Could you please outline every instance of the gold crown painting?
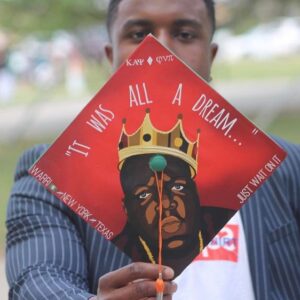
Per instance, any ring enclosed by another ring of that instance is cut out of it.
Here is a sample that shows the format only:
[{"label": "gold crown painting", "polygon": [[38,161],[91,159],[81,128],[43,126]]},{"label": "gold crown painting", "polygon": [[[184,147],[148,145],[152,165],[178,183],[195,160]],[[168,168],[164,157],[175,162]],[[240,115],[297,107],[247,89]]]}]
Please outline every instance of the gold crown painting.
[{"label": "gold crown painting", "polygon": [[190,141],[184,133],[182,123],[182,117],[180,114],[174,127],[168,131],[162,131],[155,128],[150,119],[150,111],[146,109],[146,115],[140,127],[132,134],[128,134],[125,127],[126,123],[126,120],[123,121],[123,126],[119,142],[119,169],[121,169],[124,160],[132,156],[146,154],[163,154],[177,157],[185,161],[190,166],[193,178],[197,172],[197,158],[200,130],[197,131],[197,137],[196,141]]}]

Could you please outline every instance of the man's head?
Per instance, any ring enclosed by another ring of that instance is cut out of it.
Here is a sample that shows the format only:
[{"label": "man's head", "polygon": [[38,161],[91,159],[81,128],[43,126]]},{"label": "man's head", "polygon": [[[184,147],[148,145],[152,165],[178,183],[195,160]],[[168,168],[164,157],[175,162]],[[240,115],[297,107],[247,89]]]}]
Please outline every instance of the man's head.
[{"label": "man's head", "polygon": [[211,64],[217,52],[217,46],[211,42],[215,26],[214,5],[212,0],[116,0],[111,0],[109,7],[107,23],[111,44],[106,47],[106,54],[115,69],[131,54],[142,40],[150,33],[154,35],[159,41],[167,47],[205,79],[209,80]]},{"label": "man's head", "polygon": [[[110,0],[107,11],[107,15],[106,24],[108,34],[111,35],[111,28],[113,24],[114,20],[117,16],[118,8],[119,5],[122,0]],[[207,9],[208,15],[210,19],[212,27],[212,34],[214,33],[216,26],[215,13],[214,0],[203,0],[205,4]]]},{"label": "man's head", "polygon": [[[163,192],[162,232],[164,247],[165,251],[172,250],[188,249],[197,238],[200,227],[200,208],[199,199],[194,181],[191,178],[190,167],[182,160],[173,156],[165,155],[167,162],[163,177]],[[124,203],[124,207],[128,217],[128,223],[149,245],[153,247],[157,244],[158,236],[158,218],[159,218],[157,185],[154,173],[149,167],[149,161],[152,155],[140,155],[127,158],[122,167],[120,175],[122,187],[125,195]]]}]

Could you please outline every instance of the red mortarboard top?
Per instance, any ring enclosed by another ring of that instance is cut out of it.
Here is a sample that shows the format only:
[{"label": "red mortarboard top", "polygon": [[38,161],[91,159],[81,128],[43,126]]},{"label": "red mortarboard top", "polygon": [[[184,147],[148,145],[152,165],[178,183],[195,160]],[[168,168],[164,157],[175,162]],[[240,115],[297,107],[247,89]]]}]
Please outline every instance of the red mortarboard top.
[{"label": "red mortarboard top", "polygon": [[122,207],[123,192],[121,187],[119,170],[127,158],[145,153],[159,153],[173,156],[184,161],[188,164],[194,177],[201,200],[201,206],[218,207],[237,211],[255,191],[272,173],[287,154],[261,131],[226,101],[201,78],[172,53],[158,42],[153,36],[149,35],[117,71],[40,159],[31,168],[29,173],[86,221],[108,239],[114,239],[124,228],[127,218]]}]

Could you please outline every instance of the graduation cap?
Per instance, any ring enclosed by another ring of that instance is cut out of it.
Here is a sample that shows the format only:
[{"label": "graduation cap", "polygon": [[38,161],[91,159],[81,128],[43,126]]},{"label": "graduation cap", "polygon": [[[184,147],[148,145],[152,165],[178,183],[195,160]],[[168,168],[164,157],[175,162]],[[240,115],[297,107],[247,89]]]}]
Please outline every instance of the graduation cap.
[{"label": "graduation cap", "polygon": [[161,262],[174,268],[177,275],[196,257],[228,220],[250,197],[275,170],[286,156],[285,152],[214,90],[207,83],[153,37],[149,35],[123,64],[47,151],[30,169],[30,174],[106,238],[111,241],[135,261]]}]

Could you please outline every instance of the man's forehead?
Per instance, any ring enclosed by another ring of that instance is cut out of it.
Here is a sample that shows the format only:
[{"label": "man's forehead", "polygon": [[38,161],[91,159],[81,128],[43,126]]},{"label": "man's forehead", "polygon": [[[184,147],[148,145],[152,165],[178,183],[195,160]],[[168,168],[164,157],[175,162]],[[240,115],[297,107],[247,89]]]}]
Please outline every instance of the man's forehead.
[{"label": "man's forehead", "polygon": [[160,17],[164,17],[186,18],[203,19],[201,18],[207,17],[207,11],[206,6],[203,0],[150,0],[122,0],[119,5],[117,15],[117,21],[125,21],[129,18],[146,18],[150,16],[156,15],[159,20]]}]

